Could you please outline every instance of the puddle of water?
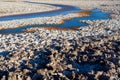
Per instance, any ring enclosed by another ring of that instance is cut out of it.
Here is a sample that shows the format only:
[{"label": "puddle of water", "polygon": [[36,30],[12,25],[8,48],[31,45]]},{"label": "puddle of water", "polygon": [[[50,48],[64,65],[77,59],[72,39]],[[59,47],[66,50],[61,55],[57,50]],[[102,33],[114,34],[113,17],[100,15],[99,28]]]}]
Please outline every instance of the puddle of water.
[{"label": "puddle of water", "polygon": [[99,64],[89,65],[91,64],[86,64],[82,65],[79,65],[78,68],[79,68],[81,72],[85,73],[89,72],[93,70],[98,70],[102,69],[102,66]]},{"label": "puddle of water", "polygon": [[62,24],[48,24],[34,25],[30,25],[22,27],[9,29],[1,30],[0,29],[0,34],[4,34],[15,33],[21,33],[25,30],[30,28],[41,27],[45,27],[43,26],[50,27],[52,26],[53,27],[68,28],[79,27],[84,26],[88,26],[89,24],[83,22],[79,22],[79,20],[106,20],[110,19],[109,15],[110,17],[110,13],[104,12],[102,10],[98,9],[93,9],[91,12],[90,16],[79,18],[75,18],[68,20],[64,21],[66,22]]},{"label": "puddle of water", "polygon": [[9,55],[9,52],[7,51],[2,51],[4,52],[0,52],[0,56],[7,57],[5,56]]},{"label": "puddle of water", "polygon": [[79,71],[83,73],[87,73],[93,70],[98,71],[102,70],[103,68],[104,67],[100,65],[102,64],[97,63],[99,64],[95,63],[94,64],[86,63],[82,64],[78,63],[80,64],[77,63],[73,65],[75,66],[74,67],[78,69],[79,69]]}]

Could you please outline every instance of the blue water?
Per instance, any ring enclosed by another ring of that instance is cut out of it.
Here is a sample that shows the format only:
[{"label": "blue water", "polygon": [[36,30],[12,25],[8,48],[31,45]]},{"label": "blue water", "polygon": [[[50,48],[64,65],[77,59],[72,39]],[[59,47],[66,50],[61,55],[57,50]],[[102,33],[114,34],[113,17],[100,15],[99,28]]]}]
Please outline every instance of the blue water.
[{"label": "blue water", "polygon": [[7,51],[2,51],[4,52],[0,52],[0,56],[6,57],[7,55],[8,57],[9,52]]},{"label": "blue water", "polygon": [[25,30],[29,28],[32,28],[35,27],[33,28],[38,27],[43,27],[44,26],[49,27],[53,26],[54,27],[66,28],[79,27],[84,26],[88,26],[89,24],[83,22],[79,22],[79,20],[107,20],[111,18],[109,18],[110,14],[111,13],[103,12],[102,10],[98,9],[93,9],[91,12],[90,16],[79,18],[74,18],[70,20],[66,20],[64,24],[46,24],[36,25],[38,24],[34,25],[30,25],[18,28],[9,29],[1,30],[0,29],[0,34],[4,34],[15,33],[21,33]]},{"label": "blue water", "polygon": [[102,11],[102,10],[96,8],[94,9],[93,9],[90,15],[91,16],[85,17],[80,18],[80,20],[106,20],[110,19],[109,15],[110,17],[110,13]]}]

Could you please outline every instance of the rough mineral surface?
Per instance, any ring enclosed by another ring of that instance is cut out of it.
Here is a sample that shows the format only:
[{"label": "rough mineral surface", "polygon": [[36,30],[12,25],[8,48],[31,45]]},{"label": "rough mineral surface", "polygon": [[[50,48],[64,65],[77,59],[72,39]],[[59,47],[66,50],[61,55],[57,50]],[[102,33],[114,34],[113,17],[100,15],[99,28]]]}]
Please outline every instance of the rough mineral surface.
[{"label": "rough mineral surface", "polygon": [[57,9],[61,9],[59,7],[49,6],[51,5],[39,4],[35,4],[25,3],[25,0],[23,2],[20,0],[16,1],[18,0],[14,1],[16,0],[11,1],[13,0],[9,1],[11,0],[6,1],[2,0],[4,1],[0,0],[0,17],[3,16],[12,15],[16,14],[31,13],[38,12],[49,11]]},{"label": "rough mineral surface", "polygon": [[[100,8],[106,11],[112,12],[112,19],[110,20],[97,20],[91,21],[87,20],[82,22],[86,22],[90,24],[89,26],[83,27],[78,28],[78,30],[69,30],[65,31],[59,30],[47,30],[47,28],[34,28],[32,33],[9,34],[0,34],[0,79],[3,80],[52,80],[50,79],[57,80],[119,80],[120,74],[120,9],[119,11],[120,7],[119,1],[117,2],[119,3],[112,1],[106,2],[104,1],[99,1],[99,5],[100,3],[101,2],[101,7],[100,5],[96,6],[92,4],[96,4],[96,1],[91,1],[90,5]],[[84,3],[85,5],[85,1],[83,1]]]}]

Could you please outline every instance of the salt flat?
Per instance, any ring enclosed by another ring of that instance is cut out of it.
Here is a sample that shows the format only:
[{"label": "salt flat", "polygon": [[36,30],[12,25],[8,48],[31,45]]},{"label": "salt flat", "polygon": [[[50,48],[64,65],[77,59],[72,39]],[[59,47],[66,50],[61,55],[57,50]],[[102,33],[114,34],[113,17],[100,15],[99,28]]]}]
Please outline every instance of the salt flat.
[{"label": "salt flat", "polygon": [[[48,0],[44,1],[40,0],[28,0],[34,2],[59,4],[72,5],[80,7],[82,9],[86,10],[90,10],[94,8],[98,8],[111,13],[110,17],[112,18],[108,20],[80,20],[80,22],[85,22],[89,24],[88,26],[84,27],[78,27],[78,30],[58,30],[54,29],[48,30],[49,29],[43,27],[41,28],[32,28],[30,29],[34,31],[15,34],[0,34],[0,79],[5,80],[5,79],[12,80],[42,80],[40,79],[46,80],[46,79],[50,80],[52,79],[69,80],[73,79],[78,80],[115,80],[113,79],[119,80],[120,74],[120,39],[120,1],[116,0],[117,1],[101,0],[97,1],[91,0],[85,0],[87,1],[82,0],[78,1],[78,0],[74,1],[70,0],[71,1],[55,0]],[[49,17],[43,17],[17,20],[5,21],[1,21],[0,24],[0,29],[12,28],[19,27],[22,25],[32,24],[30,25],[37,24],[48,23],[55,24],[59,23],[62,20],[68,18],[73,18],[79,16],[73,13],[69,13],[71,14],[53,16]],[[17,12],[17,14],[21,13],[19,9],[18,12],[16,7],[16,10],[15,15]],[[21,2],[25,0],[21,0],[21,1],[17,3],[21,3],[26,5],[28,5],[23,2]],[[43,7],[47,6],[49,10],[51,10],[48,6],[50,5],[44,5]],[[44,8],[41,8],[40,11],[45,11]],[[40,7],[36,4],[30,4],[35,6]],[[34,10],[31,6],[31,11],[29,12],[35,11]],[[50,7],[55,7],[51,9],[56,9],[55,5]],[[7,15],[11,14],[9,10]],[[26,8],[25,13],[28,12]],[[12,2],[8,2],[6,3],[10,3]],[[38,5],[42,5],[44,4],[40,4]],[[38,10],[39,12],[39,7]]]},{"label": "salt flat", "polygon": [[0,1],[0,16],[12,15],[17,14],[29,13],[38,12],[48,11],[52,10],[59,9],[59,7],[49,6],[51,5],[39,4],[34,4],[26,3],[23,1],[11,1],[7,0],[9,1]]}]

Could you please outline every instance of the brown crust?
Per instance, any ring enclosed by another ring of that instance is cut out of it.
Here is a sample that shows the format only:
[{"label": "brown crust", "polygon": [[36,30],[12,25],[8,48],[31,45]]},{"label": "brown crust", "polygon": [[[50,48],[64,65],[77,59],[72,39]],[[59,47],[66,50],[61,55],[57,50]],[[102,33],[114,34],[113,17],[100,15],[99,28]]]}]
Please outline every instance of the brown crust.
[{"label": "brown crust", "polygon": [[89,16],[91,12],[92,11],[85,11],[81,12],[74,12],[74,13],[79,15],[80,17]]},{"label": "brown crust", "polygon": [[41,27],[41,28],[49,30],[62,30],[66,31],[71,30],[78,30],[78,27],[67,28],[55,27]]}]

